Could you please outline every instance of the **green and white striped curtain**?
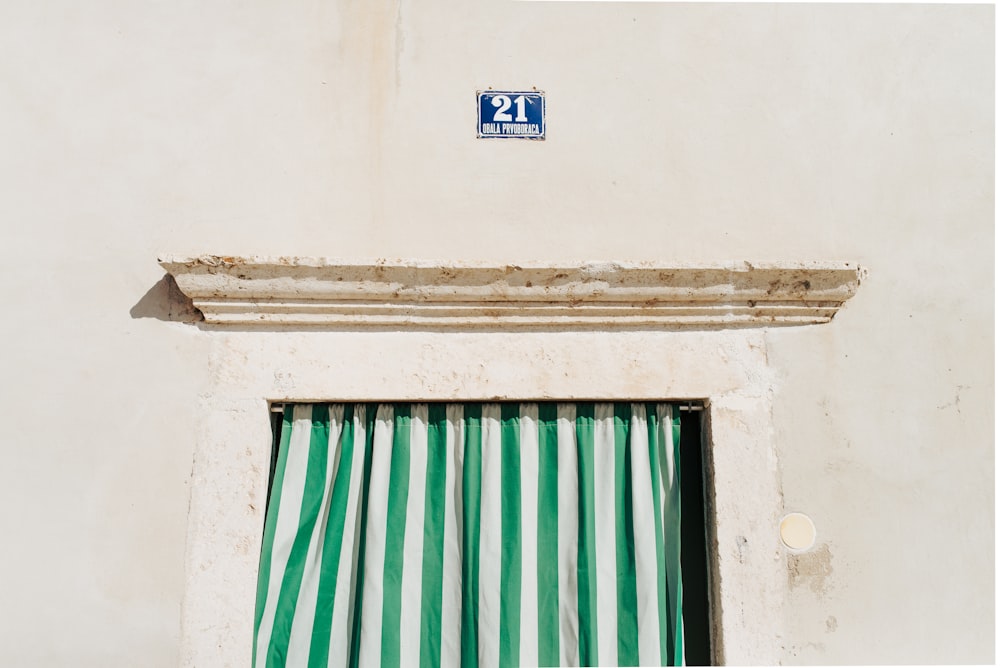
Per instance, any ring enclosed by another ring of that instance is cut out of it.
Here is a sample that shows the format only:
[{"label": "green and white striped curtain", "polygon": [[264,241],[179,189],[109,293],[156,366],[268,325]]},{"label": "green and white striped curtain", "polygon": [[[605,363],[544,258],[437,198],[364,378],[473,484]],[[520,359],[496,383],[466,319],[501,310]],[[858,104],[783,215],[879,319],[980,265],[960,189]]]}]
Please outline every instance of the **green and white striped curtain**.
[{"label": "green and white striped curtain", "polygon": [[680,552],[679,422],[671,405],[640,403],[425,404],[322,404],[286,406],[263,541],[254,630],[254,666],[428,666],[677,665],[682,663]]}]

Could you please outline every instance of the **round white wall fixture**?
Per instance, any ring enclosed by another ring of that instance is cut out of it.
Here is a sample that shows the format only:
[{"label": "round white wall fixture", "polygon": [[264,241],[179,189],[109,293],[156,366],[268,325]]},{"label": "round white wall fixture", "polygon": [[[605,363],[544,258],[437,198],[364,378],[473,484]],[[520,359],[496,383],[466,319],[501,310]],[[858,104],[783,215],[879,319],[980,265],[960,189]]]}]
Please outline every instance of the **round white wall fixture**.
[{"label": "round white wall fixture", "polygon": [[805,514],[797,512],[786,515],[780,522],[780,537],[785,546],[792,550],[806,550],[813,546],[816,536],[816,529],[812,520]]}]

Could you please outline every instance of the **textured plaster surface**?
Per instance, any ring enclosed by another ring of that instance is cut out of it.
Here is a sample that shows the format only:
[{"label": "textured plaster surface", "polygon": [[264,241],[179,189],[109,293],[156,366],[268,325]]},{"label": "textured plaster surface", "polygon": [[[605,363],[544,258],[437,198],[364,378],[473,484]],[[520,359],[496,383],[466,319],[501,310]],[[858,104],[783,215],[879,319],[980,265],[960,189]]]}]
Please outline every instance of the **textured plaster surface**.
[{"label": "textured plaster surface", "polygon": [[[5,602],[0,608],[0,644],[10,665],[175,666],[186,656],[245,655],[267,439],[267,399],[359,397],[364,390],[421,396],[434,387],[459,395],[478,385],[490,396],[518,387],[521,373],[554,396],[623,394],[648,385],[651,397],[689,390],[710,403],[716,465],[763,505],[780,489],[783,512],[805,512],[817,525],[816,550],[790,560],[779,545],[772,511],[745,518],[741,504],[720,499],[717,544],[724,589],[774,581],[763,615],[742,614],[760,634],[723,637],[726,657],[808,664],[994,663],[994,7],[989,5],[534,2],[443,0],[125,3],[112,0],[6,0],[0,8],[0,231],[0,275],[5,289],[0,382],[7,464],[0,468]],[[753,375],[736,339],[712,335],[637,333],[648,354],[603,338],[601,347],[523,335],[455,344],[467,361],[472,342],[493,341],[495,352],[446,376],[432,370],[453,359],[434,334],[211,332],[173,292],[155,258],[165,252],[559,263],[585,258],[664,263],[856,261],[870,271],[862,287],[827,325],[760,332],[750,339],[766,353],[766,372]],[[548,138],[542,142],[477,141],[474,136],[476,89],[545,89]],[[214,520],[227,542],[215,556],[186,541],[209,527],[211,502],[230,511]],[[594,369],[563,357],[564,347],[608,350]],[[211,586],[233,585],[220,599],[200,599],[186,589]],[[372,360],[386,356],[398,367],[363,381]],[[286,358],[313,362],[293,376],[274,367]],[[722,606],[723,627],[739,628],[740,610]]]}]

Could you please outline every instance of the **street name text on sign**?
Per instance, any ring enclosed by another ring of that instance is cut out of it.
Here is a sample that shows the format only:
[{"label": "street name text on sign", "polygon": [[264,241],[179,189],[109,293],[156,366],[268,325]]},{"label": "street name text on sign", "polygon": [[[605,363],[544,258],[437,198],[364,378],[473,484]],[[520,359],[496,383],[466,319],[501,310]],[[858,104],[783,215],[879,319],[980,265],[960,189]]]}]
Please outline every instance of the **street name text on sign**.
[{"label": "street name text on sign", "polygon": [[545,136],[545,103],[543,91],[487,91],[477,91],[478,111],[477,137],[482,138],[514,138],[543,140]]}]

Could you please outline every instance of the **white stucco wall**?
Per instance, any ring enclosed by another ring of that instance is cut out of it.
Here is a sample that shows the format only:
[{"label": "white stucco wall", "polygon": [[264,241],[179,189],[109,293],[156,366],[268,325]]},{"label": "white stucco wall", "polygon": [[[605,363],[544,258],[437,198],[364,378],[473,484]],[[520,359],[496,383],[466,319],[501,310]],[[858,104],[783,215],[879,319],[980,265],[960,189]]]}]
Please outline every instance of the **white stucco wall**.
[{"label": "white stucco wall", "polygon": [[[0,648],[11,665],[177,665],[181,660],[180,613],[185,584],[185,543],[196,436],[226,416],[202,414],[216,391],[244,372],[266,389],[255,363],[297,350],[275,334],[222,333],[171,320],[156,256],[161,252],[562,261],[589,259],[712,262],[732,260],[852,260],[870,270],[859,292],[830,325],[762,332],[777,481],[785,509],[809,513],[820,535],[812,553],[778,560],[788,577],[770,638],[759,638],[784,663],[992,662],[994,658],[993,399],[994,8],[990,6],[718,5],[512,2],[504,1],[226,3],[13,2],[0,6],[0,226],[0,274],[7,289],[0,390],[8,465],[2,468],[4,605],[0,606]],[[547,92],[548,138],[544,143],[475,140],[474,92],[486,87],[540,87]],[[725,367],[725,334],[694,335],[709,367]],[[310,354],[338,354],[333,335],[309,337]],[[420,351],[416,337],[387,333],[385,345]],[[662,339],[664,364],[686,366]],[[292,381],[271,375],[271,388]]]}]

